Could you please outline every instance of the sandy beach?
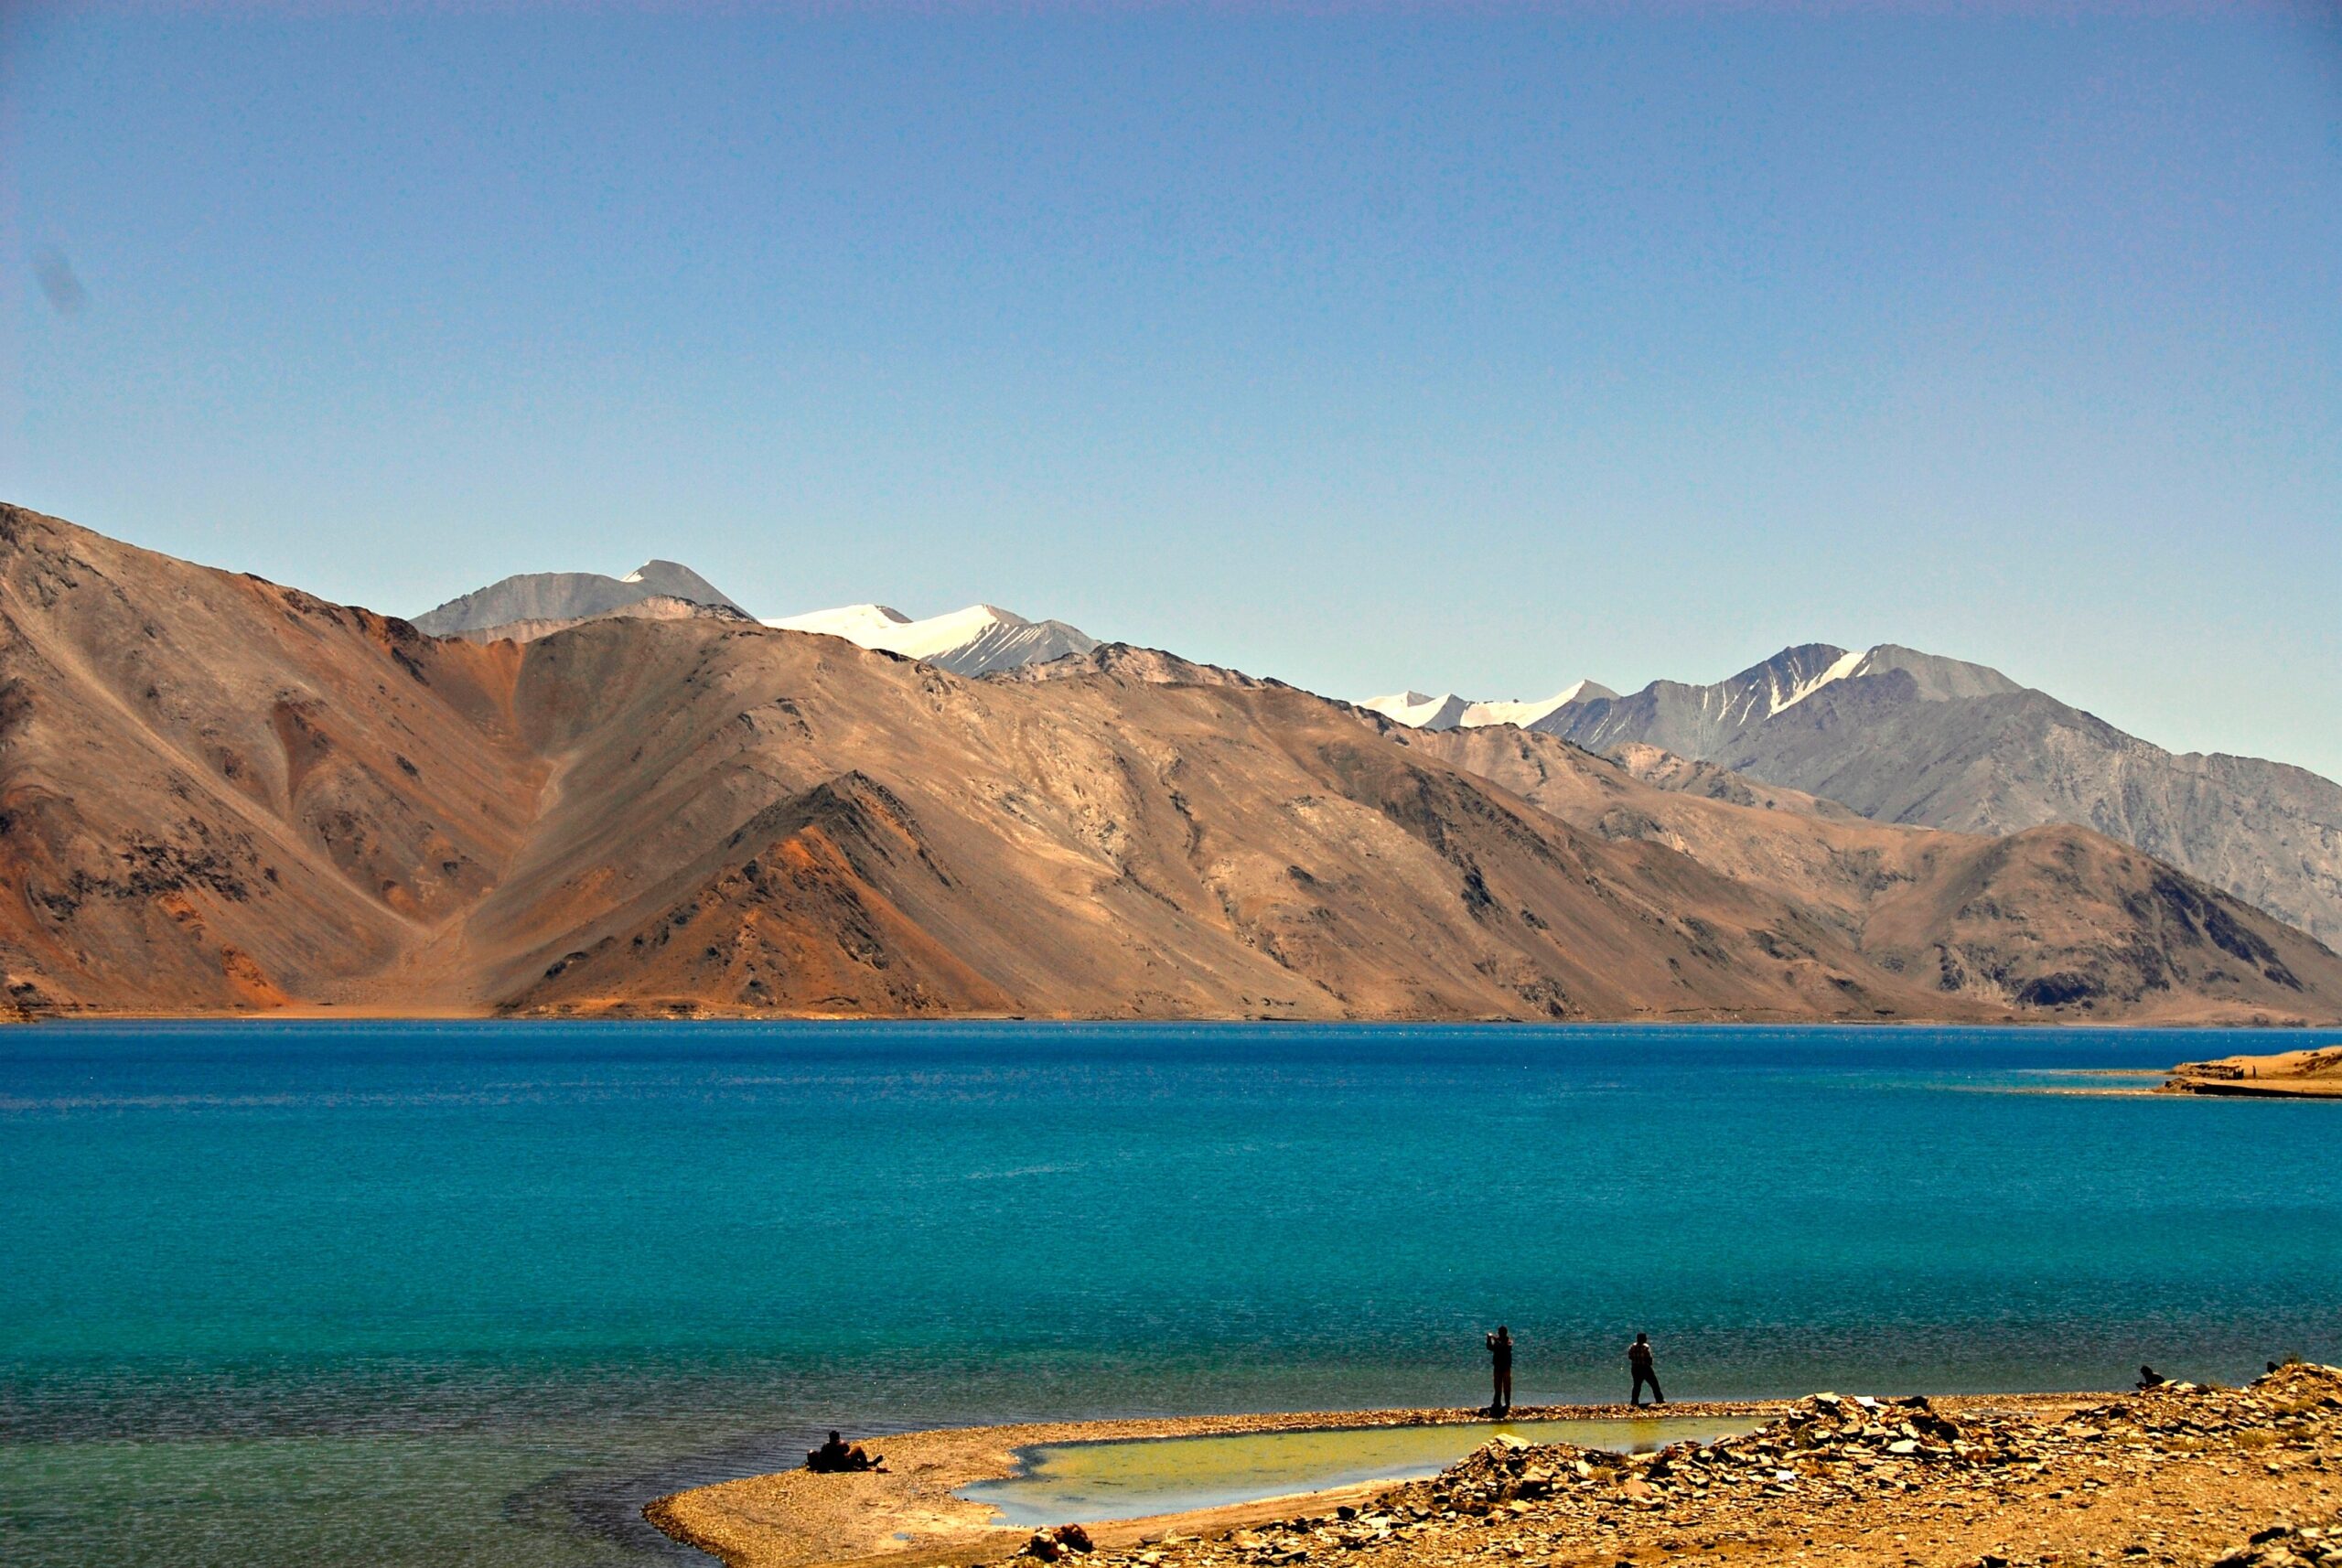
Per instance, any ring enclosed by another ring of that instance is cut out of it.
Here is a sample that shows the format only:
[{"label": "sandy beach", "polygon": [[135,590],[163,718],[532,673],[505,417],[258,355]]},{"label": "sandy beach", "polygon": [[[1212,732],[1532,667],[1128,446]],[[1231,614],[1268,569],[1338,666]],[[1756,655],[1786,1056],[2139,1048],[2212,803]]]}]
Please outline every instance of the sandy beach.
[{"label": "sandy beach", "polygon": [[[1904,1564],[1906,1568],[1988,1568],[2088,1563],[2283,1564],[2342,1563],[2337,1510],[2342,1504],[2342,1371],[2294,1365],[2240,1390],[2182,1383],[2130,1394],[2042,1394],[1896,1400],[1819,1395],[1799,1402],[1668,1406],[1671,1414],[1749,1417],[1763,1423],[1746,1435],[1635,1456],[1499,1439],[1429,1481],[1368,1484],[1185,1514],[1086,1525],[1096,1551],[1061,1555],[1104,1568],[1285,1568],[1333,1559],[1368,1568],[1428,1563],[1614,1564],[1638,1561]],[[1483,1419],[1473,1412],[1392,1411],[986,1427],[904,1434],[881,1443],[891,1474],[822,1476],[799,1471],[745,1478],[661,1498],[645,1511],[659,1527],[738,1568],[800,1568],[803,1564],[1039,1563],[1029,1530],[1004,1528],[953,1489],[1015,1469],[1015,1450],[1037,1444]],[[1519,1410],[1516,1420],[1595,1418],[1628,1413],[1613,1406]]]}]

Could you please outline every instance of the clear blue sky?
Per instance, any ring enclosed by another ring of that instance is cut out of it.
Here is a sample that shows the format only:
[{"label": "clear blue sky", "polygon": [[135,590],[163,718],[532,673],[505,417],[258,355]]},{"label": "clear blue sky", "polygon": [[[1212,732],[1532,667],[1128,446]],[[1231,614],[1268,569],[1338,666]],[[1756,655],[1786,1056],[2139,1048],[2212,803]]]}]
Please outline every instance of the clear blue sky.
[{"label": "clear blue sky", "polygon": [[1993,663],[2163,744],[2273,755],[2342,777],[2342,38],[2332,8],[2111,11],[1678,7],[1652,21],[1618,7],[1115,8],[604,7],[561,19],[530,7],[51,5],[0,5],[0,221],[6,224],[0,494],[139,542],[405,614],[507,573],[684,560],[765,614],[876,598],[921,615],[983,599],[1354,697],[1405,685],[1496,697],[1725,674],[1795,640],[1899,641]]}]

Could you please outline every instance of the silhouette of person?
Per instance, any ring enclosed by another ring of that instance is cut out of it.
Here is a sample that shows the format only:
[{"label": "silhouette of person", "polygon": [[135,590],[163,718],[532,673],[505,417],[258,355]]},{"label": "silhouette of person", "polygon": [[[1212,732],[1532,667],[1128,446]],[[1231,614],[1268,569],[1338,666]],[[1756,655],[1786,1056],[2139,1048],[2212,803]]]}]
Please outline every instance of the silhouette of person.
[{"label": "silhouette of person", "polygon": [[1512,1401],[1512,1373],[1513,1342],[1507,1326],[1500,1325],[1495,1332],[1485,1336],[1486,1346],[1491,1357],[1493,1393],[1490,1413],[1500,1416],[1509,1413]]},{"label": "silhouette of person", "polygon": [[848,1446],[838,1431],[833,1430],[822,1445],[807,1453],[806,1468],[818,1473],[850,1473],[879,1470],[883,1467],[884,1456],[869,1455],[859,1445]]},{"label": "silhouette of person", "polygon": [[1638,1333],[1628,1352],[1633,1381],[1630,1395],[1630,1404],[1640,1407],[1642,1389],[1648,1384],[1656,1404],[1664,1404],[1666,1401],[1655,1374],[1652,1350],[1646,1333]]}]

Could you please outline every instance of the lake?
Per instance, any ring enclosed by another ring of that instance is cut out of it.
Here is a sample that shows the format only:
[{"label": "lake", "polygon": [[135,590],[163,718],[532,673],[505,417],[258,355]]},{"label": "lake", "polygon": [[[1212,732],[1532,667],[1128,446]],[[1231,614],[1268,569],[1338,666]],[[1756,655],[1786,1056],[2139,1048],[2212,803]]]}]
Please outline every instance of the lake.
[{"label": "lake", "polygon": [[1520,1403],[1625,1398],[1625,1341],[1648,1329],[1672,1398],[2121,1386],[2143,1359],[2173,1375],[2240,1380],[2285,1353],[2342,1360],[2342,1106],[2142,1096],[2125,1070],[2342,1036],[2049,1030],[1290,1026],[321,1024],[45,1026],[0,1031],[0,1553],[11,1563],[609,1568],[702,1560],[651,1532],[636,1510],[658,1492],[794,1462],[831,1425],[860,1436],[944,1423],[1484,1402],[1483,1330],[1511,1325]]}]

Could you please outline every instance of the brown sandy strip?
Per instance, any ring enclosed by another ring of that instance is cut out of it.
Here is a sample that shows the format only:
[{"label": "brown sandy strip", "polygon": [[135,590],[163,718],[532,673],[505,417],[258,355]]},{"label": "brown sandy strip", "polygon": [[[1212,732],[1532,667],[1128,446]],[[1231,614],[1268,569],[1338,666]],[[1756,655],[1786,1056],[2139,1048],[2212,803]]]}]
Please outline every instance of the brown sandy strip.
[{"label": "brown sandy strip", "polygon": [[[1631,1457],[1498,1439],[1431,1480],[1262,1501],[1240,1508],[1091,1527],[1095,1554],[1074,1552],[951,1512],[940,1530],[913,1515],[949,1495],[950,1487],[1012,1467],[1011,1449],[1036,1442],[1477,1419],[1467,1412],[1385,1412],[995,1428],[915,1434],[887,1446],[910,1461],[900,1477],[762,1477],[678,1495],[646,1510],[661,1527],[742,1568],[833,1563],[962,1564],[984,1560],[1031,1568],[1613,1568],[1650,1563],[1891,1568],[2336,1568],[2342,1563],[2342,1371],[2290,1365],[2242,1390],[2177,1384],[2142,1393],[1956,1397],[1866,1402],[1829,1395],[1782,1404],[1669,1407],[1676,1414],[1770,1416],[1749,1435]],[[1522,1419],[1621,1414],[1604,1407],[1517,1412]]]},{"label": "brown sandy strip", "polygon": [[[1021,1546],[1030,1531],[999,1526],[992,1508],[952,1496],[959,1487],[1015,1474],[1020,1448],[1070,1442],[1485,1423],[1486,1412],[1456,1409],[1395,1409],[1357,1412],[1258,1413],[1004,1425],[922,1431],[872,1440],[865,1445],[886,1455],[886,1472],[824,1476],[798,1468],[708,1486],[659,1498],[644,1509],[645,1516],[669,1535],[712,1553],[732,1568],[802,1568],[811,1564],[929,1565],[963,1564],[997,1559]],[[1136,1544],[1171,1532],[1196,1536],[1359,1501],[1389,1487],[1388,1481],[1197,1511],[1090,1525],[1100,1545]],[[1670,1403],[1661,1413],[1671,1416],[1769,1419],[1793,1409],[1789,1401]],[[1653,1410],[1611,1405],[1515,1407],[1512,1422],[1650,1417]]]}]

